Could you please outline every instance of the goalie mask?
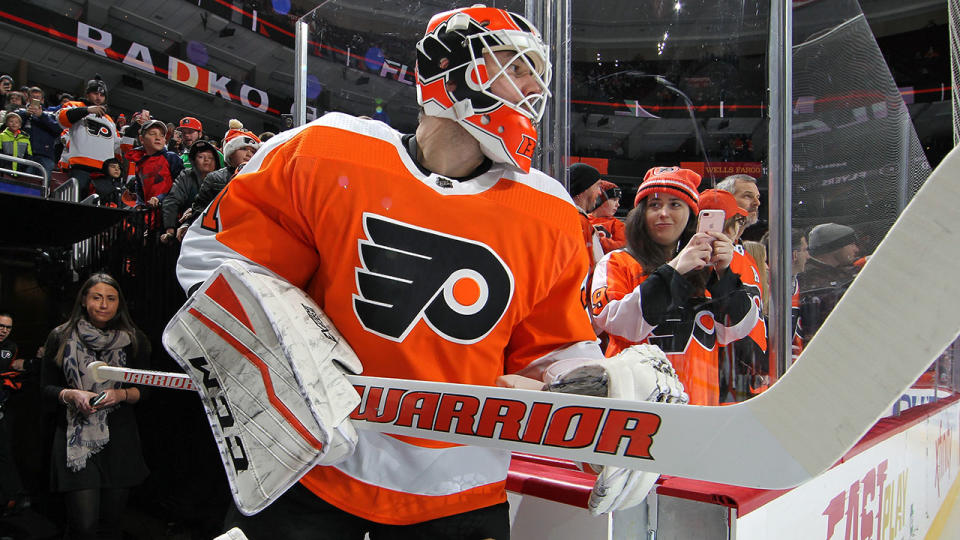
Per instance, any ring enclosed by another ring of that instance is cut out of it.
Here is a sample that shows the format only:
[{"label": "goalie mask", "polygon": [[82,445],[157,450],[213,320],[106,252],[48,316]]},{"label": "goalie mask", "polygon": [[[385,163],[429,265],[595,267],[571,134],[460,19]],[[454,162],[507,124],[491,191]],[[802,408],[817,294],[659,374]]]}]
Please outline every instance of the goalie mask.
[{"label": "goalie mask", "polygon": [[495,162],[508,164],[525,172],[529,171],[537,140],[536,124],[540,121],[545,108],[551,71],[546,48],[536,28],[521,16],[496,8],[476,6],[437,14],[429,21],[425,37],[417,44],[417,96],[425,114],[456,121],[478,140],[484,154]]}]

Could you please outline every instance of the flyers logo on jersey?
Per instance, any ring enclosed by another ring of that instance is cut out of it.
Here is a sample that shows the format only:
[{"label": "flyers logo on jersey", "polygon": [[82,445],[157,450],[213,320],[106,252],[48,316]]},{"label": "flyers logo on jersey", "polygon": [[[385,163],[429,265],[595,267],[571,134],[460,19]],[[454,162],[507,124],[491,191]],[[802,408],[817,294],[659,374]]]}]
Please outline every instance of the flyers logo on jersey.
[{"label": "flyers logo on jersey", "polygon": [[382,337],[399,342],[405,339],[421,319],[440,336],[455,343],[471,344],[483,339],[494,327],[504,314],[514,292],[514,281],[511,271],[494,251],[482,243],[414,226],[370,213],[364,213],[362,220],[367,240],[359,240],[359,253],[362,267],[356,269],[357,294],[353,296],[354,312],[365,329]]},{"label": "flyers logo on jersey", "polygon": [[691,341],[695,340],[704,350],[712,350],[715,346],[717,341],[716,330],[716,322],[713,318],[712,312],[706,310],[695,313],[693,320],[682,318],[669,318],[662,323],[656,326],[648,338],[648,342],[659,347],[666,353],[673,354],[687,352]]},{"label": "flyers logo on jersey", "polygon": [[90,135],[94,136],[98,136],[106,138],[110,138],[113,136],[113,132],[108,125],[99,122],[89,117],[83,118],[83,124]]}]

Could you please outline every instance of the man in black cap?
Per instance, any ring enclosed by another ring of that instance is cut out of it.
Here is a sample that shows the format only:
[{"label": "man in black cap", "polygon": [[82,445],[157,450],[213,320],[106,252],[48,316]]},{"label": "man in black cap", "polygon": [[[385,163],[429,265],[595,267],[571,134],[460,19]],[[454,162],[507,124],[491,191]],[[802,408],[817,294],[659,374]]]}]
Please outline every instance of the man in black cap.
[{"label": "man in black cap", "polygon": [[803,323],[804,341],[808,341],[813,335],[839,300],[858,272],[853,263],[859,255],[855,230],[849,226],[833,223],[826,223],[813,227],[808,236],[809,256],[804,269],[797,276],[800,299],[800,316]]},{"label": "man in black cap", "polygon": [[23,501],[23,487],[15,461],[12,446],[13,439],[8,421],[9,409],[5,408],[5,403],[13,388],[19,388],[18,376],[24,371],[24,361],[17,358],[18,349],[16,343],[9,338],[13,325],[13,317],[11,313],[4,311],[0,311],[0,515],[5,515],[18,508],[18,501]]},{"label": "man in black cap", "polygon": [[569,177],[570,181],[569,192],[579,211],[584,240],[591,258],[590,267],[592,274],[592,269],[603,255],[603,250],[595,230],[589,219],[588,213],[595,209],[597,200],[602,193],[600,172],[592,166],[582,163],[575,163],[569,167]]},{"label": "man in black cap", "polygon": [[103,166],[103,162],[116,156],[119,145],[116,126],[113,120],[107,113],[106,105],[107,85],[97,74],[94,79],[88,81],[84,100],[67,102],[58,113],[58,120],[61,126],[68,130],[67,136],[69,143],[69,173],[71,177],[76,178],[79,189],[79,198],[83,199],[88,193],[91,174],[99,172]]}]

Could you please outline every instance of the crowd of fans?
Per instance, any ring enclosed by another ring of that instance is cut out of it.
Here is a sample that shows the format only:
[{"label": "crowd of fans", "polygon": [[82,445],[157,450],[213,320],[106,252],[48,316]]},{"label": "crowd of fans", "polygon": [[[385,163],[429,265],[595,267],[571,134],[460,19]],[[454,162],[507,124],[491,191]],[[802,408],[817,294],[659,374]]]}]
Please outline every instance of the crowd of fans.
[{"label": "crowd of fans", "polygon": [[[665,350],[695,405],[714,405],[741,400],[764,391],[778,374],[767,353],[767,325],[770,285],[767,258],[768,234],[759,242],[743,241],[744,230],[759,223],[760,195],[756,179],[744,174],[731,175],[717,184],[717,188],[699,191],[701,176],[693,171],[676,167],[655,167],[646,173],[624,223],[612,215],[620,205],[623,191],[590,166],[577,162],[570,167],[570,193],[581,214],[581,224],[593,271],[583,299],[592,315],[596,332],[606,345],[606,356],[613,356],[633,344],[652,343]],[[857,235],[853,227],[827,222],[806,231],[794,230],[792,238],[792,360],[796,359],[862,267]],[[703,211],[721,211],[724,225],[713,231],[699,227]]]},{"label": "crowd of fans", "polygon": [[86,83],[84,95],[79,100],[66,93],[58,95],[57,103],[47,107],[45,92],[37,86],[15,89],[12,76],[2,75],[0,79],[0,99],[4,104],[0,119],[0,153],[38,163],[43,170],[19,161],[0,159],[0,169],[10,176],[35,179],[59,171],[77,182],[79,201],[95,194],[101,205],[125,208],[163,208],[163,225],[169,234],[164,239],[182,238],[183,231],[199,212],[188,212],[198,196],[207,204],[242,165],[247,162],[262,142],[274,135],[268,131],[258,135],[244,129],[241,122],[231,119],[227,133],[221,138],[211,137],[197,118],[186,116],[173,123],[156,119],[145,109],[131,113],[129,122],[124,112],[112,118],[107,109],[108,87],[98,75]]}]

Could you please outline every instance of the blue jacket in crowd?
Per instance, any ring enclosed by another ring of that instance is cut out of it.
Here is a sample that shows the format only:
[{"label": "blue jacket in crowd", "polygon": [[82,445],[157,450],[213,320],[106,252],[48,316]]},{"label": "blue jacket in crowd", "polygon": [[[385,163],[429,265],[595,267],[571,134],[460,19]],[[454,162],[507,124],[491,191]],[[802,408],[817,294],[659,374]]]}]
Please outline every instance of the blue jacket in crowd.
[{"label": "blue jacket in crowd", "polygon": [[30,138],[33,155],[37,155],[44,156],[56,161],[56,156],[55,145],[62,131],[62,129],[54,115],[47,112],[42,112],[39,116],[35,117],[31,116],[24,108],[17,111],[24,120],[22,129],[30,134]]}]

